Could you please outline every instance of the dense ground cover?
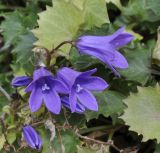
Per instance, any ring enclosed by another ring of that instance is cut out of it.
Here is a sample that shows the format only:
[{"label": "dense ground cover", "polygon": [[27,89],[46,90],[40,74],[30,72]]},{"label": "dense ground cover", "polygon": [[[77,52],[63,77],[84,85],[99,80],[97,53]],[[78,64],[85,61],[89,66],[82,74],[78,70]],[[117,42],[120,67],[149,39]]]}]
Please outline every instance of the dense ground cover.
[{"label": "dense ground cover", "polygon": [[[1,0],[0,3],[0,152],[9,153],[32,153],[36,152],[49,153],[114,153],[160,153],[160,88],[159,84],[160,68],[160,33],[159,29],[160,21],[160,0],[48,0]],[[19,78],[16,76],[24,76]]]}]

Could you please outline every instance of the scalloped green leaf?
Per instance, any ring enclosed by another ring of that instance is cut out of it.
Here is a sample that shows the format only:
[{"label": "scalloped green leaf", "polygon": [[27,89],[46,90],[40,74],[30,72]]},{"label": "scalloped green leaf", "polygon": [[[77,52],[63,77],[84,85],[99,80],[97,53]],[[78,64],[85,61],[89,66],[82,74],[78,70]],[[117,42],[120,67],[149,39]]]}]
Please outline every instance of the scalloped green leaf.
[{"label": "scalloped green leaf", "polygon": [[106,117],[107,117],[114,114],[121,113],[123,112],[123,110],[125,107],[122,101],[124,99],[124,95],[120,94],[119,92],[108,90],[105,91],[101,93],[96,93],[95,95],[98,102],[98,112],[91,111],[87,111],[85,114],[87,120],[88,120],[95,118],[99,118],[97,117],[101,114],[105,116]]},{"label": "scalloped green leaf", "polygon": [[[100,26],[104,23],[108,23],[109,21],[106,7],[105,2],[104,0],[88,0],[84,2],[85,5],[83,7],[83,3],[80,3],[78,1],[66,0],[53,0],[53,7],[47,6],[47,7],[46,11],[39,13],[38,28],[33,30],[34,35],[38,38],[38,40],[35,44],[35,45],[44,47],[50,50],[62,42],[68,40],[73,40],[76,36],[77,33],[80,28],[87,28],[87,29],[93,26]],[[55,53],[55,58],[58,54],[64,56],[68,58],[69,57],[70,45],[67,44],[62,47],[59,51]]]},{"label": "scalloped green leaf", "polygon": [[6,46],[7,45],[11,43],[15,44],[17,41],[17,37],[19,37],[19,35],[24,33],[25,32],[25,28],[22,22],[22,15],[17,11],[16,11],[11,14],[5,15],[4,18],[5,16],[5,20],[0,26],[1,31],[2,29],[2,33],[6,42]]},{"label": "scalloped green leaf", "polygon": [[125,104],[129,107],[128,108],[124,110],[124,114],[120,117],[125,121],[126,124],[130,126],[130,130],[135,131],[139,134],[142,134],[143,136],[143,140],[146,141],[149,139],[157,139],[158,142],[160,142],[160,131],[159,133],[160,125],[160,87],[158,86],[156,87],[138,87],[138,93],[131,93],[129,97],[124,100]]},{"label": "scalloped green leaf", "polygon": [[[35,44],[35,45],[44,47],[50,50],[62,42],[68,40],[72,40],[74,37],[83,21],[82,15],[78,9],[71,3],[64,0],[54,0],[53,3],[53,7],[47,6],[47,7],[46,11],[39,13],[39,18],[38,22],[39,28],[38,28],[32,31],[38,39],[38,40]],[[59,51],[58,54],[64,54],[64,56],[68,56],[70,45],[64,45],[66,46],[61,49],[64,49],[64,53]]]},{"label": "scalloped green leaf", "polygon": [[[31,60],[31,58],[33,55],[33,50],[32,52],[33,44],[36,40],[36,39],[32,33],[30,32],[24,35],[21,35],[18,43],[17,44],[17,45],[13,50],[12,52],[17,54],[17,62],[20,62],[24,64]],[[29,60],[26,60],[27,59]]]}]

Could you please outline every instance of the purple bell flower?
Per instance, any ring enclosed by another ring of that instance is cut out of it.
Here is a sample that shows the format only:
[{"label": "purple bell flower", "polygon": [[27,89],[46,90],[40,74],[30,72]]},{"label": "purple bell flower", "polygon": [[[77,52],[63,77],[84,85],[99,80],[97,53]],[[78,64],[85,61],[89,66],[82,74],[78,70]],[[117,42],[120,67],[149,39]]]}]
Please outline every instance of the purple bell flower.
[{"label": "purple bell flower", "polygon": [[128,68],[128,63],[124,56],[116,50],[118,48],[123,46],[132,41],[134,37],[130,34],[126,32],[124,32],[125,27],[123,27],[121,28],[113,34],[108,36],[82,36],[77,40],[76,45],[76,46],[81,54],[82,53],[90,55],[97,58],[106,64],[116,75],[120,76],[120,75],[116,70],[115,68],[118,68],[123,69]]},{"label": "purple bell flower", "polygon": [[[69,109],[72,109],[70,108],[69,97],[68,96],[65,96],[61,97],[61,99],[62,105]],[[76,106],[75,112],[80,114],[84,112],[85,111],[85,107],[80,103],[77,103]]]},{"label": "purple bell flower", "polygon": [[79,103],[85,107],[91,110],[96,111],[98,110],[98,105],[96,99],[90,91],[101,91],[107,88],[108,86],[108,84],[102,79],[100,77],[92,76],[90,76],[98,70],[96,69],[91,70],[84,72],[78,72],[69,68],[65,67],[61,69],[60,69],[57,74],[58,79],[62,80],[66,85],[68,87],[68,91],[69,97],[70,108],[72,112],[76,112],[76,107],[78,102]]},{"label": "purple bell flower", "polygon": [[40,150],[40,149],[42,146],[42,141],[38,134],[37,133],[32,127],[28,125],[28,126],[23,127],[23,136],[26,142],[31,148]]},{"label": "purple bell flower", "polygon": [[59,114],[61,109],[61,101],[59,96],[58,93],[67,93],[67,88],[63,82],[56,79],[53,76],[48,70],[43,67],[40,68],[34,71],[33,77],[33,81],[28,85],[25,91],[27,92],[31,92],[31,94],[29,100],[29,105],[32,112],[34,112],[38,110],[41,106],[43,102],[44,102],[48,110],[52,112],[52,113]]},{"label": "purple bell flower", "polygon": [[12,80],[11,85],[16,88],[16,87],[27,86],[32,80],[32,78],[27,76],[18,76],[16,77]]}]

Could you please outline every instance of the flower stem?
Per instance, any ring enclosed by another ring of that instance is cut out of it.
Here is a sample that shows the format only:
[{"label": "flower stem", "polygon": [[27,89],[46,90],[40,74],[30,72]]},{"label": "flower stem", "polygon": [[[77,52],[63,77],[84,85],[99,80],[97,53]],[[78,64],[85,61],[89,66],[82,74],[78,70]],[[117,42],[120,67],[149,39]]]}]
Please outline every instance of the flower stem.
[{"label": "flower stem", "polygon": [[109,125],[104,125],[102,126],[101,126],[89,128],[84,129],[80,130],[80,134],[83,134],[95,131],[102,130],[109,130],[114,128],[115,130],[120,128],[121,127],[123,126],[121,125],[115,125],[117,126]]},{"label": "flower stem", "polygon": [[66,44],[71,44],[72,46],[74,41],[72,40],[69,41],[65,41],[59,44],[58,46],[51,50],[50,55],[51,55],[57,50],[61,47]]},{"label": "flower stem", "polygon": [[115,146],[112,140],[107,140],[109,141],[105,142],[99,140],[93,139],[89,137],[85,136],[82,135],[77,132],[75,134],[80,138],[86,140],[92,141],[99,144],[108,145],[111,147],[112,147],[117,151],[120,153],[123,153],[124,151],[119,149],[117,146]]}]

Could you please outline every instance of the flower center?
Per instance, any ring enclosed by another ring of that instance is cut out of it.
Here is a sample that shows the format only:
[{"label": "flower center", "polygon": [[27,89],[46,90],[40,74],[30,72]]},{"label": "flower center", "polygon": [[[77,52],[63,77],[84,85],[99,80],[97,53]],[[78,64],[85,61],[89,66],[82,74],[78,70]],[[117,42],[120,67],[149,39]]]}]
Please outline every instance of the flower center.
[{"label": "flower center", "polygon": [[42,88],[42,92],[45,92],[50,90],[50,88],[46,83],[42,86],[41,90]]},{"label": "flower center", "polygon": [[80,86],[80,84],[77,84],[76,89],[77,94],[78,93],[82,90],[83,90],[83,87]]}]

